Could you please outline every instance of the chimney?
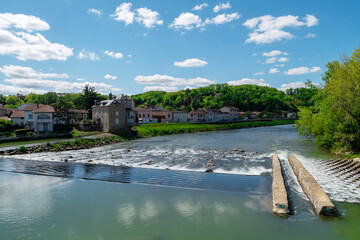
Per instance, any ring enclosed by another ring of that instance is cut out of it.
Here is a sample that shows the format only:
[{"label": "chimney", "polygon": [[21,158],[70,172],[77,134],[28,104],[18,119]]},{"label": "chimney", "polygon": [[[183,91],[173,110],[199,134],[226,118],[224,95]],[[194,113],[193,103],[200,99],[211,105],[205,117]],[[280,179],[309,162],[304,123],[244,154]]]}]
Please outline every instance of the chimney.
[{"label": "chimney", "polygon": [[97,100],[94,100],[95,106],[97,106]]}]

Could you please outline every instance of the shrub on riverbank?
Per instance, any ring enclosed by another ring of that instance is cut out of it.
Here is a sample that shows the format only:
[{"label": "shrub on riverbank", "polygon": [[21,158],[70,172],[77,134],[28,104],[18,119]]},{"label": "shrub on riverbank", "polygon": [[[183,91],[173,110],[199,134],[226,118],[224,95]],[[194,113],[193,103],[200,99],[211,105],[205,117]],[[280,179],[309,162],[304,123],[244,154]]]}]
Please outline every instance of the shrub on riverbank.
[{"label": "shrub on riverbank", "polygon": [[185,133],[190,133],[210,131],[226,130],[235,129],[255,127],[268,126],[280,125],[289,124],[293,124],[295,120],[274,120],[270,121],[262,121],[246,122],[242,122],[222,124],[201,124],[179,123],[164,123],[144,124],[135,128],[138,132],[138,136],[143,137],[148,137],[155,136],[176,134]]}]

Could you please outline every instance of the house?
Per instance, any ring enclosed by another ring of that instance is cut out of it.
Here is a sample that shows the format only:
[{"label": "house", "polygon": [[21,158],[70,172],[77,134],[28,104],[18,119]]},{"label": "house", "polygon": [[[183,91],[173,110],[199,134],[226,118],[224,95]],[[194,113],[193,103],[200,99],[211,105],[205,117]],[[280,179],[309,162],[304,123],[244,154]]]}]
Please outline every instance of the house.
[{"label": "house", "polygon": [[99,102],[95,102],[95,104],[92,108],[92,121],[100,123],[100,130],[104,132],[109,132],[124,131],[126,132],[131,131],[131,127],[135,125],[135,114],[132,108],[132,103],[130,99],[123,95],[121,95],[120,98],[115,97],[112,99],[106,100]]},{"label": "house", "polygon": [[70,109],[69,111],[73,116],[73,117],[70,122],[72,124],[78,123],[83,120],[87,118],[88,112],[87,110],[77,109]]},{"label": "house", "polygon": [[220,112],[219,117],[219,121],[224,122],[226,122],[231,121],[231,117],[230,113],[222,112]]},{"label": "house", "polygon": [[152,107],[142,108],[135,108],[134,110],[136,113],[137,119],[152,119],[156,118],[158,121],[159,122],[165,123],[166,122],[172,122],[173,120],[173,115],[171,111],[169,110],[164,109],[162,106],[150,106]]},{"label": "house", "polygon": [[255,112],[251,112],[249,118],[252,119],[256,119],[260,113],[261,115],[262,113],[263,112],[253,111]]},{"label": "house", "polygon": [[296,118],[297,117],[297,113],[295,112],[288,112],[286,115],[287,118]]},{"label": "house", "polygon": [[209,112],[206,110],[196,110],[188,113],[188,122],[191,123],[201,123],[208,122],[209,120]]},{"label": "house", "polygon": [[205,110],[209,113],[209,117],[208,121],[211,122],[216,122],[220,121],[220,112],[216,109],[208,109],[210,110]]},{"label": "house", "polygon": [[220,109],[220,112],[223,113],[228,113],[229,115],[229,121],[235,121],[239,120],[239,109],[235,107],[224,107]]},{"label": "house", "polygon": [[173,122],[183,123],[187,123],[188,121],[188,113],[184,111],[172,111],[172,118]]},{"label": "house", "polygon": [[13,110],[10,116],[11,121],[15,124],[22,125],[26,128],[30,130],[34,130],[36,132],[49,132],[53,131],[54,119],[54,115],[55,111],[53,107],[47,105],[32,103],[30,104],[24,104]]}]

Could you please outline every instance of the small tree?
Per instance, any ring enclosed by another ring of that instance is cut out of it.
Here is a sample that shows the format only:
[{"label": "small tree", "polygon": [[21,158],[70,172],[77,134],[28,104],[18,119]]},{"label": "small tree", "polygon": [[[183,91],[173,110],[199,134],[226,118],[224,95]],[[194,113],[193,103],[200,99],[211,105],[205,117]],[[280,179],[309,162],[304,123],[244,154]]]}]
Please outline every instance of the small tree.
[{"label": "small tree", "polygon": [[57,124],[64,124],[68,126],[71,125],[71,120],[74,119],[74,115],[71,111],[70,113],[70,109],[74,108],[74,107],[73,103],[69,102],[65,102],[63,98],[59,98],[57,103],[53,103],[52,106],[54,108],[55,112],[55,116]]}]

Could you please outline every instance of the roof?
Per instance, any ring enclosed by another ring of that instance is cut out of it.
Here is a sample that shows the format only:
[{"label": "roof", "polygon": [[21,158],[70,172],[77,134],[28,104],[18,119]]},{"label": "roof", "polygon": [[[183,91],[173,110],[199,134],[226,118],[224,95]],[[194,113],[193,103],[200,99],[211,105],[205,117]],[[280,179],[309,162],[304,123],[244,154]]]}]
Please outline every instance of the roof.
[{"label": "roof", "polygon": [[197,110],[189,112],[189,114],[209,114],[209,112],[205,110]]},{"label": "roof", "polygon": [[70,109],[69,111],[74,113],[83,114],[88,114],[88,111],[87,110],[79,109]]},{"label": "roof", "polygon": [[10,119],[10,118],[6,116],[2,116],[1,115],[0,120],[5,120],[9,121]]},{"label": "roof", "polygon": [[172,113],[186,113],[187,115],[187,112],[185,111],[172,111]]},{"label": "roof", "polygon": [[227,107],[223,107],[223,108],[227,108],[231,110],[235,110],[238,111],[239,109],[235,107],[225,106]]},{"label": "roof", "polygon": [[41,108],[48,105],[34,103],[30,103],[28,104],[27,104],[25,108],[21,110],[26,111],[32,111],[36,109],[37,109]]},{"label": "roof", "polygon": [[251,112],[251,114],[261,114],[263,112],[261,112],[253,111],[255,112]]},{"label": "roof", "polygon": [[24,111],[20,110],[13,110],[11,115],[10,118],[24,118]]},{"label": "roof", "polygon": [[54,113],[55,111],[53,107],[46,105],[43,106],[43,107],[33,110],[34,113]]}]

